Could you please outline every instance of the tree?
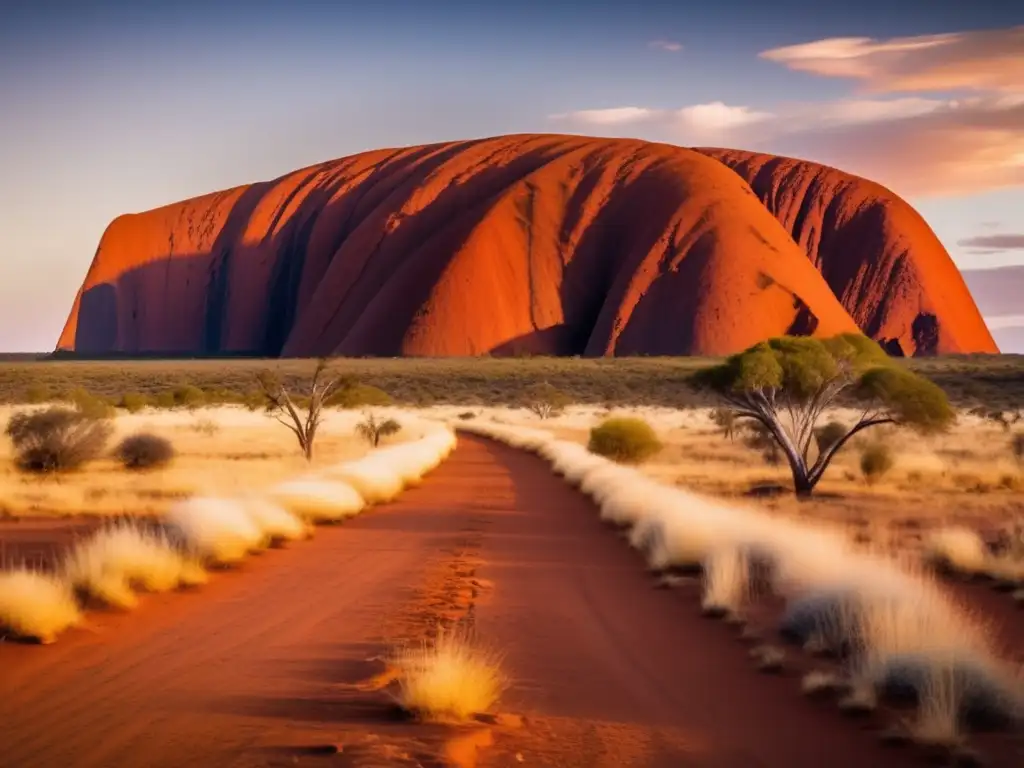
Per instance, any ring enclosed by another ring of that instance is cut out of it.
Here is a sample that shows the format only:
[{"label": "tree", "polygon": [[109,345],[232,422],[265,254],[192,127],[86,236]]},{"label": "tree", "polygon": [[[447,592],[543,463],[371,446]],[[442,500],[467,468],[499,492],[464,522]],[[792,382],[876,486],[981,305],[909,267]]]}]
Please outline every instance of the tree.
[{"label": "tree", "polygon": [[528,409],[542,419],[559,415],[570,402],[569,397],[548,382],[544,381],[531,386],[526,393],[526,404]]},{"label": "tree", "polygon": [[[275,419],[290,429],[296,437],[307,462],[312,460],[314,443],[317,431],[321,422],[322,408],[325,402],[338,387],[343,378],[328,375],[326,359],[320,359],[318,363],[309,386],[309,394],[305,396],[297,403],[277,376],[268,370],[257,374],[257,381],[265,401],[266,410],[273,415]],[[300,410],[306,410],[305,418],[300,414]]]},{"label": "tree", "polygon": [[[844,334],[830,338],[782,337],[763,342],[695,374],[690,381],[696,388],[714,392],[732,408],[737,418],[753,420],[767,430],[783,452],[791,468],[797,496],[809,496],[838,451],[856,434],[875,425],[890,424],[910,426],[923,433],[944,430],[956,417],[944,393],[937,385],[894,363],[875,342],[860,334]],[[813,462],[809,458],[810,446],[815,440],[818,420],[843,397],[861,408],[859,419],[841,433],[830,427],[832,443],[822,443]]]},{"label": "tree", "polygon": [[369,414],[365,419],[356,426],[356,432],[374,447],[378,446],[381,438],[396,434],[402,429],[401,425],[396,419],[388,419],[380,422],[373,414]]}]

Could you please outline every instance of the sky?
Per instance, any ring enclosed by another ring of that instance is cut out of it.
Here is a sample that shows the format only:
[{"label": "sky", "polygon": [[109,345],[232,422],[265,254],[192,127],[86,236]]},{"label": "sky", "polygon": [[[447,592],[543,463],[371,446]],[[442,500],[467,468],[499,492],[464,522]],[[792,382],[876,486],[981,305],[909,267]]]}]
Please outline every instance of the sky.
[{"label": "sky", "polygon": [[[777,152],[829,164],[881,182],[909,200],[923,214],[962,270],[1005,269],[994,283],[1024,280],[1024,6],[1001,0],[711,1],[633,0],[614,2],[376,0],[370,3],[109,0],[8,2],[0,13],[0,351],[51,351],[106,225],[117,216],[256,180],[271,179],[303,166],[375,148],[526,132],[629,136],[689,146],[726,146]],[[1024,306],[986,308],[984,297],[975,295],[992,329],[1024,343]]]}]

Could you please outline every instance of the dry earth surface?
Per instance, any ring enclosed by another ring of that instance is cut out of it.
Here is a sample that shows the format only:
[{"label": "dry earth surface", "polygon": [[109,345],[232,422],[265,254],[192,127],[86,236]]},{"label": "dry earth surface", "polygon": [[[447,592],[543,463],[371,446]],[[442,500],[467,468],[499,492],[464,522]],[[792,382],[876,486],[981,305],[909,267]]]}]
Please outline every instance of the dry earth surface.
[{"label": "dry earth surface", "polygon": [[[695,590],[656,590],[638,559],[614,533],[600,524],[592,504],[557,478],[538,459],[481,439],[464,437],[449,460],[399,500],[285,550],[272,550],[237,572],[219,574],[198,593],[149,596],[133,614],[90,614],[90,627],[71,631],[52,647],[0,644],[0,738],[3,766],[249,766],[322,765],[354,766],[471,764],[479,744],[479,766],[790,766],[797,765],[880,766],[914,764],[909,754],[883,748],[869,731],[885,723],[844,721],[833,709],[802,698],[793,675],[759,676],[733,629],[699,618]],[[411,723],[398,717],[388,691],[368,683],[387,669],[380,659],[397,643],[422,639],[440,621],[470,625],[480,640],[502,651],[513,683],[500,709],[519,715],[460,729]],[[985,744],[991,766],[1019,765],[1019,744],[1005,741]],[[4,524],[0,537],[7,541],[24,522]],[[1020,622],[1004,630],[1019,641]]]}]

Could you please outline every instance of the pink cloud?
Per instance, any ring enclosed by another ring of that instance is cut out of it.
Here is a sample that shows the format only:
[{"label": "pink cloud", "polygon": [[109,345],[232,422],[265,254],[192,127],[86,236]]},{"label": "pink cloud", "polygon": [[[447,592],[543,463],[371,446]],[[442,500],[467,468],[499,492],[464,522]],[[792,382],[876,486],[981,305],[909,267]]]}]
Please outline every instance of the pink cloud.
[{"label": "pink cloud", "polygon": [[1024,25],[1011,28],[877,40],[862,37],[832,38],[767,50],[759,54],[762,58],[782,64],[790,69],[828,77],[850,78],[862,82],[867,89],[874,92],[971,90],[978,91],[1024,91]]}]

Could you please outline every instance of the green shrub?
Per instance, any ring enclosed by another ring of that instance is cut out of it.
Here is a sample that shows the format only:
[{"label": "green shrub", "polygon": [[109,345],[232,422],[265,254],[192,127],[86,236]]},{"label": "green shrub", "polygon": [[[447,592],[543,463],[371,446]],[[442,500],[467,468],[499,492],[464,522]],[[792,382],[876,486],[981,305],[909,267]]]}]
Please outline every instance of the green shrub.
[{"label": "green shrub", "polygon": [[123,394],[117,402],[117,407],[121,408],[131,413],[136,413],[148,406],[152,404],[152,400],[149,396],[136,392],[129,392]]},{"label": "green shrub", "polygon": [[156,395],[153,399],[153,404],[157,407],[163,409],[170,409],[176,406],[175,398],[173,390],[163,390]]},{"label": "green shrub", "polygon": [[347,409],[367,407],[379,407],[391,405],[393,401],[388,393],[376,387],[353,381],[345,383],[332,394],[323,404],[328,407],[337,407]]},{"label": "green shrub", "polygon": [[634,464],[641,463],[659,452],[662,446],[651,426],[641,419],[629,417],[609,418],[601,424],[591,429],[588,450],[593,453],[603,456],[618,462]]},{"label": "green shrub", "polygon": [[147,469],[163,466],[171,462],[176,454],[170,441],[161,436],[145,433],[138,433],[124,438],[115,449],[114,454],[126,469]]},{"label": "green shrub", "polygon": [[268,399],[266,395],[262,390],[254,389],[247,392],[241,397],[241,404],[245,406],[248,410],[254,412],[262,408],[266,408],[268,403]]},{"label": "green shrub", "polygon": [[82,387],[76,387],[68,392],[63,396],[64,400],[73,404],[78,411],[90,418],[97,419],[109,418],[117,414],[115,409],[106,399],[94,395]]},{"label": "green shrub", "polygon": [[207,393],[195,386],[188,384],[177,385],[172,391],[173,400],[175,407],[184,407],[190,410],[194,410],[207,404]]},{"label": "green shrub", "polygon": [[876,442],[868,445],[861,451],[860,464],[861,471],[867,483],[872,484],[891,470],[894,464],[894,459],[891,451],[884,443]]},{"label": "green shrub", "polygon": [[22,470],[34,472],[49,472],[73,470],[101,456],[113,431],[112,424],[108,418],[91,415],[82,410],[55,406],[42,411],[16,413],[9,419],[5,432],[12,442],[17,464]]}]

